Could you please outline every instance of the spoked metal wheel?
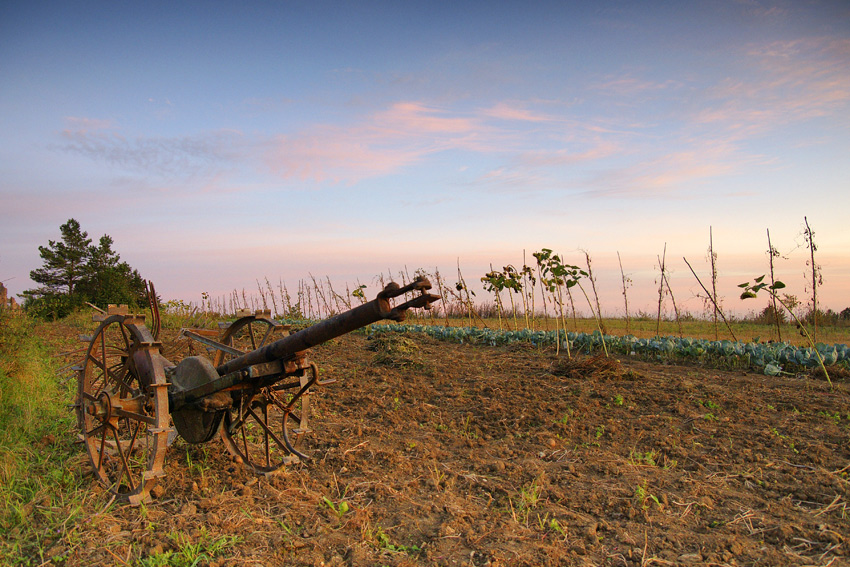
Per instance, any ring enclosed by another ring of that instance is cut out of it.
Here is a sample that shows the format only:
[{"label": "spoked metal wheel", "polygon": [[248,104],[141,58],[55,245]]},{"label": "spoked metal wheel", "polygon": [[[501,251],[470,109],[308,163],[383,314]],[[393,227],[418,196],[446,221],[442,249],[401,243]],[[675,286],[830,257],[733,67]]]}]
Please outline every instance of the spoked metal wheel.
[{"label": "spoked metal wheel", "polygon": [[[307,430],[307,419],[309,412],[310,388],[317,380],[317,369],[313,366],[303,377],[290,377],[272,386],[256,389],[233,390],[234,405],[225,415],[221,432],[222,438],[229,451],[247,467],[259,473],[268,473],[276,470],[283,465],[309,458],[301,450]],[[236,320],[222,335],[221,342],[245,352],[257,349],[273,341],[273,331],[280,326],[271,319],[257,316],[249,316]],[[214,363],[217,367],[235,356],[220,350],[215,354]]]},{"label": "spoked metal wheel", "polygon": [[97,478],[117,497],[134,505],[144,502],[163,471],[169,427],[167,384],[159,345],[145,326],[143,318],[130,315],[111,315],[102,322],[89,344],[84,362],[78,376],[78,395],[77,412],[83,440]]},{"label": "spoked metal wheel", "polygon": [[[220,342],[244,352],[249,352],[266,345],[274,340],[275,331],[288,328],[267,317],[260,315],[250,315],[236,320],[226,329],[221,338]],[[214,366],[218,366],[235,357],[221,350],[217,350],[214,355],[213,362]]]}]

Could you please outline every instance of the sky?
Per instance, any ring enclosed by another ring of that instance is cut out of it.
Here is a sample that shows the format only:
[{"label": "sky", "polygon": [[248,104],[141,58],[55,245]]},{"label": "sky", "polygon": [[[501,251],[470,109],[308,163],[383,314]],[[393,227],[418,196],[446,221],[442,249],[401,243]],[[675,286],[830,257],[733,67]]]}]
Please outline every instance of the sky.
[{"label": "sky", "polygon": [[732,311],[760,310],[767,298],[740,302],[738,284],[767,272],[767,232],[781,255],[775,267],[791,293],[805,298],[809,252],[802,234],[806,219],[813,230],[824,284],[818,290],[821,306],[840,310],[850,305],[850,2],[762,0],[538,2],[58,2],[5,0],[0,6],[0,278],[12,295],[36,287],[28,273],[42,265],[37,248],[60,238],[59,226],[74,217],[94,241],[109,233],[121,258],[153,282],[164,299],[199,301],[203,291],[216,298],[267,280],[293,285],[312,276],[343,284],[376,284],[376,276],[424,269],[456,282],[458,266],[471,284],[491,269],[531,262],[533,252],[549,247],[580,266],[589,253],[604,314],[623,315],[622,264],[631,312],[655,310],[662,253],[679,308],[702,314],[702,293],[684,258],[705,282],[709,278],[708,247],[711,233],[724,305]]}]

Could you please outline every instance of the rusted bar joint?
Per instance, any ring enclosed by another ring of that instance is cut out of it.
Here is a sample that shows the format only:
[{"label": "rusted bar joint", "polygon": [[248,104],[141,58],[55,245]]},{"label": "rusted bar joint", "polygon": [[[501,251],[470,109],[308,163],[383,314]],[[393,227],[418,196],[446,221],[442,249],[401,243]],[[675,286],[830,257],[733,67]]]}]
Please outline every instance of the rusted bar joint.
[{"label": "rusted bar joint", "polygon": [[418,276],[414,281],[404,287],[400,287],[396,282],[391,282],[378,294],[377,298],[393,298],[412,291],[423,291],[431,289],[432,286],[429,280],[423,276]]}]

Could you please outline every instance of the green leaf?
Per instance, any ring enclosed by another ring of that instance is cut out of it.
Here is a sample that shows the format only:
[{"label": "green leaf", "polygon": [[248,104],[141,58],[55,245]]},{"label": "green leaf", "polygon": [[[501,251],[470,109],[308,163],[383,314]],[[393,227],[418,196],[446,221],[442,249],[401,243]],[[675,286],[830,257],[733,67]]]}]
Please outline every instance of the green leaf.
[{"label": "green leaf", "polygon": [[762,282],[762,281],[765,277],[765,275],[763,275],[755,279],[755,283],[757,284]]},{"label": "green leaf", "polygon": [[770,285],[770,289],[774,290],[781,289],[785,288],[786,286],[783,282],[779,281],[776,281],[771,287]]},{"label": "green leaf", "polygon": [[756,294],[751,291],[746,291],[739,298],[743,300],[751,298],[756,298],[757,296]]},{"label": "green leaf", "polygon": [[737,287],[741,288],[745,288],[749,287],[749,282],[745,282],[737,285],[739,286]]},{"label": "green leaf", "polygon": [[764,369],[764,374],[770,376],[777,376],[781,375],[782,371],[781,367],[774,364],[767,364]]}]

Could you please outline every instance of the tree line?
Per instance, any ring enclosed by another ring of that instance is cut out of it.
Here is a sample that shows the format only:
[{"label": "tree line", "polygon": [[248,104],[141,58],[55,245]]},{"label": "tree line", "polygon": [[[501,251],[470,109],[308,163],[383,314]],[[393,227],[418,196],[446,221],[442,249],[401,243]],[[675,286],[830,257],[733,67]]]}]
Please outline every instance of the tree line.
[{"label": "tree line", "polygon": [[30,279],[41,286],[25,291],[20,295],[24,298],[24,309],[30,314],[43,319],[58,319],[66,316],[76,309],[88,303],[104,308],[109,304],[125,304],[137,307],[147,302],[146,283],[137,270],[121,259],[119,254],[113,250],[114,241],[110,235],[102,235],[95,246],[77,220],[72,218],[60,227],[61,240],[56,241],[50,240],[47,246],[39,246],[39,254],[43,261],[42,267],[30,272]]}]

